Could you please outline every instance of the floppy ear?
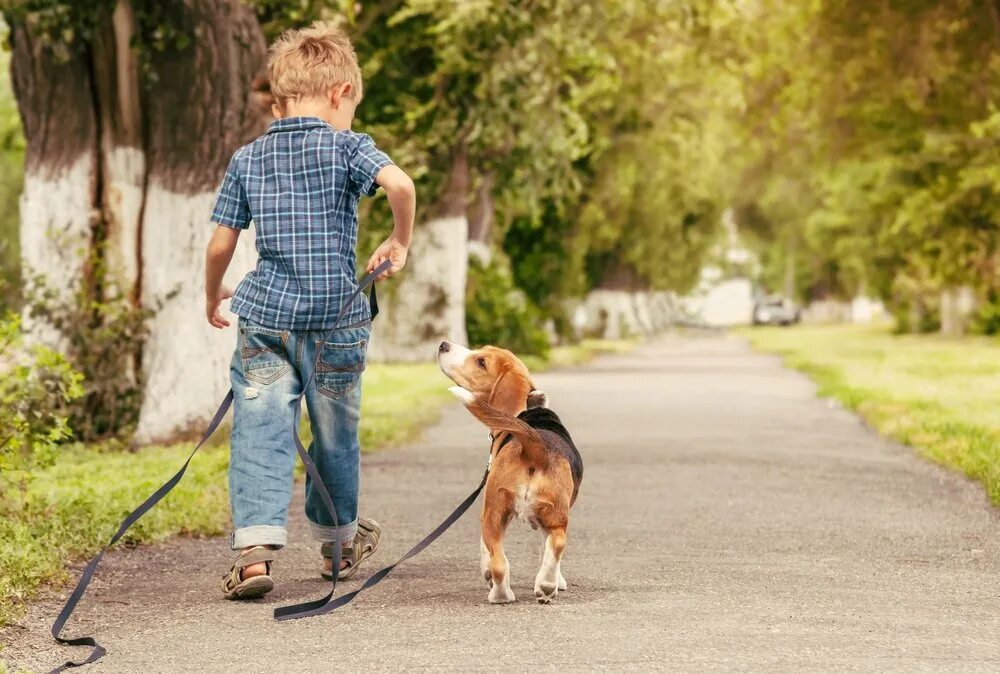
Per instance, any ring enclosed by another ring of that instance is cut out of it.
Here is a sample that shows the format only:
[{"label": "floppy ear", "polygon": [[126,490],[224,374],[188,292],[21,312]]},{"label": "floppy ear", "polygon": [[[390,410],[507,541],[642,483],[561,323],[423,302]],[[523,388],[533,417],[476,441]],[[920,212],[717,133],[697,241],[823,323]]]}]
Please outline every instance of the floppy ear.
[{"label": "floppy ear", "polygon": [[512,374],[510,370],[506,370],[499,377],[492,388],[489,398],[489,404],[499,410],[511,413],[515,410],[519,410],[527,399],[528,394],[532,387],[528,381],[519,376]]},{"label": "floppy ear", "polygon": [[527,409],[540,408],[548,408],[548,400],[547,396],[544,392],[537,389],[533,389],[528,393],[527,400]]}]

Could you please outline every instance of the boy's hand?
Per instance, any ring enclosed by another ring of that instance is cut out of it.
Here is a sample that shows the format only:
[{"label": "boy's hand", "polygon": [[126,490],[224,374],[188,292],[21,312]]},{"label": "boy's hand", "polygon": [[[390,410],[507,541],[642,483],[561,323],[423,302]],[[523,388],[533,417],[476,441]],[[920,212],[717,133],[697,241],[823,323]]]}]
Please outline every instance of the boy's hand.
[{"label": "boy's hand", "polygon": [[365,272],[370,273],[376,269],[382,262],[388,259],[392,262],[391,269],[379,275],[375,281],[382,281],[400,271],[405,265],[407,257],[408,248],[400,242],[392,237],[390,237],[378,247],[369,260]]},{"label": "boy's hand", "polygon": [[206,314],[208,321],[213,327],[221,329],[230,326],[230,322],[223,317],[219,309],[220,303],[224,300],[233,297],[233,291],[229,288],[225,286],[221,286],[218,293],[215,297],[209,296],[206,299]]}]

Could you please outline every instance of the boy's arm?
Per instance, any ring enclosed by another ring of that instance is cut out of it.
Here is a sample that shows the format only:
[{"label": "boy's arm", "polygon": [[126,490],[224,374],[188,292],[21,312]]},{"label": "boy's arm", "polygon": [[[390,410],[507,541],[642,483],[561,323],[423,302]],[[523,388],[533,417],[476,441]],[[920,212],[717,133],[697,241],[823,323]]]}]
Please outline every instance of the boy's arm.
[{"label": "boy's arm", "polygon": [[385,190],[394,219],[394,229],[389,238],[378,247],[369,260],[366,269],[370,273],[387,258],[393,262],[390,270],[380,275],[377,280],[382,281],[404,268],[411,239],[414,222],[416,200],[414,182],[397,166],[389,164],[379,170],[375,182]]},{"label": "boy's arm", "polygon": [[218,225],[208,245],[206,253],[206,279],[205,283],[206,297],[206,317],[212,326],[220,329],[229,326],[230,322],[223,317],[219,310],[221,301],[233,296],[233,291],[222,285],[222,280],[234,254],[241,230],[226,226]]}]

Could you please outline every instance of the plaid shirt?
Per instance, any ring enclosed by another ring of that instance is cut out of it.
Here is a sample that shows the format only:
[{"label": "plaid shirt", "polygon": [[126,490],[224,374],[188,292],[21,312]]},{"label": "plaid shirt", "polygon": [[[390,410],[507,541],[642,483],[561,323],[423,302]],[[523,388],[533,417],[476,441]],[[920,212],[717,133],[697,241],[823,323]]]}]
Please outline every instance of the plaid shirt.
[{"label": "plaid shirt", "polygon": [[[257,267],[239,283],[230,306],[237,315],[271,328],[303,330],[331,329],[337,314],[357,285],[355,254],[358,228],[357,207],[361,195],[373,196],[378,187],[374,180],[381,169],[393,162],[376,147],[370,136],[349,131],[338,131],[318,118],[300,117],[274,120],[266,134],[235,151],[220,188],[212,217],[214,224],[245,230],[253,220],[256,228]],[[359,296],[340,324],[346,326],[371,319],[366,300]]]}]

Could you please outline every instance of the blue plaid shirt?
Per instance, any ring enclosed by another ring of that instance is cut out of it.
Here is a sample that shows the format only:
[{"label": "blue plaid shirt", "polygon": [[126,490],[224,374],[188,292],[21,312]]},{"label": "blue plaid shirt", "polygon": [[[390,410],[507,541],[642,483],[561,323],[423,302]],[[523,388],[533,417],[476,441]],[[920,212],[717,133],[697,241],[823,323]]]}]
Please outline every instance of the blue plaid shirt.
[{"label": "blue plaid shirt", "polygon": [[[316,117],[299,117],[274,120],[266,134],[235,151],[221,185],[212,217],[214,224],[245,230],[253,220],[256,228],[257,267],[239,283],[231,303],[231,311],[242,317],[271,328],[303,330],[332,328],[339,309],[357,286],[355,251],[358,229],[357,206],[361,195],[373,196],[377,190],[376,175],[392,161],[376,147],[370,136],[349,131],[339,131]],[[340,323],[345,326],[371,319],[367,303],[360,295]]]}]

